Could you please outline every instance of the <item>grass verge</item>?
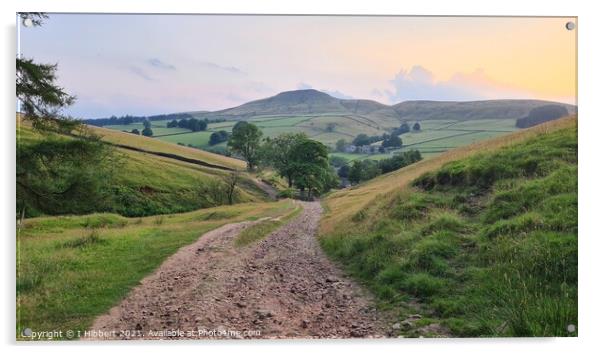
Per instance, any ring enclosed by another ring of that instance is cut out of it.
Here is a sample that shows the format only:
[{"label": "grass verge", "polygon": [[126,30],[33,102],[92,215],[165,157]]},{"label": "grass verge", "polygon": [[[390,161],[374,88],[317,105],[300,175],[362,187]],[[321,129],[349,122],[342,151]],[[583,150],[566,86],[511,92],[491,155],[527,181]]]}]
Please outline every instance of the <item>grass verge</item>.
[{"label": "grass verge", "polygon": [[[401,321],[413,313],[420,312],[427,323],[440,323],[455,336],[576,336],[578,331],[568,332],[568,325],[577,325],[577,131],[574,122],[559,129],[546,129],[546,125],[537,128],[536,133],[518,142],[452,161],[412,178],[406,183],[366,202],[362,208],[346,215],[341,222],[328,225],[321,234],[320,241],[327,254],[340,262],[348,272],[366,284],[376,295],[383,305],[398,311]],[[346,198],[343,192],[329,196],[329,213],[338,210],[337,200]],[[421,335],[418,321],[414,327],[406,330],[405,335]],[[403,180],[407,178],[401,171],[397,176]],[[362,189],[374,188],[368,183]]]}]

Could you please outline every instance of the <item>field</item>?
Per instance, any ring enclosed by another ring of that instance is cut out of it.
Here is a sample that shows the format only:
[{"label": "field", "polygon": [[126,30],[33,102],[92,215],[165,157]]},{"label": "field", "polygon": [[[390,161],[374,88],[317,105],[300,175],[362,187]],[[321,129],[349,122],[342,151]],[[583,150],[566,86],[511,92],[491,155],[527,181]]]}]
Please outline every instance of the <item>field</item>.
[{"label": "field", "polygon": [[189,158],[199,160],[229,168],[241,170],[246,168],[246,164],[244,161],[195,149],[166,142],[156,138],[150,138],[104,128],[90,126],[93,132],[103,137],[104,140],[113,144],[125,145],[137,148],[159,152],[179,155]]},{"label": "field", "polygon": [[419,328],[433,325],[446,327],[454,336],[574,336],[577,332],[567,332],[567,324],[577,325],[577,154],[576,119],[567,118],[455,150],[382,176],[354,187],[332,193],[323,202],[327,212],[321,223],[320,240],[327,253],[342,264],[347,271],[369,287],[385,307],[397,310],[401,320],[414,313],[423,315],[406,334],[412,336],[420,334]]},{"label": "field", "polygon": [[32,328],[37,331],[52,330],[86,330],[94,318],[108,310],[127,294],[129,290],[179,248],[196,240],[201,234],[227,223],[284,215],[295,209],[290,199],[272,203],[242,204],[200,210],[188,213],[137,218],[127,218],[112,214],[100,214],[35,218],[27,219],[17,234],[17,334],[25,328]]},{"label": "field", "polygon": [[[290,116],[286,115],[264,116],[257,116],[247,120],[259,126],[266,137],[274,137],[283,133],[303,133],[333,148],[336,142],[341,139],[351,142],[355,136],[362,133],[370,135],[380,135],[399,125],[399,121],[384,120],[376,121],[371,118],[359,115],[344,115],[331,113],[327,114]],[[404,146],[401,150],[414,149],[419,150],[425,158],[431,158],[451,149],[512,132],[516,130],[514,119],[486,119],[463,121],[447,119],[449,120],[425,120],[420,122],[422,130],[401,135]],[[209,147],[209,138],[212,132],[222,130],[231,131],[235,121],[229,121],[209,124],[207,130],[202,132],[191,132],[185,129],[175,128],[164,128],[167,121],[153,121],[153,128],[156,139],[172,143],[187,145],[203,149]],[[346,154],[345,157],[350,160],[370,158],[376,159],[385,158],[389,155],[376,155]],[[134,128],[141,129],[142,124],[133,124],[128,126],[107,126],[108,129],[129,131]],[[225,148],[225,142],[217,145]],[[415,122],[409,122],[411,126]]]}]

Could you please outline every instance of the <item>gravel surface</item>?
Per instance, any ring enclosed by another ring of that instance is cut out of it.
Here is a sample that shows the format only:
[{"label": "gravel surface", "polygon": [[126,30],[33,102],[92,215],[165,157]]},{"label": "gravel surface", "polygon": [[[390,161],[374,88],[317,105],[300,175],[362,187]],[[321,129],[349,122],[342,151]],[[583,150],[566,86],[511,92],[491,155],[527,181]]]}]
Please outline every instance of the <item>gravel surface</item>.
[{"label": "gravel surface", "polygon": [[381,337],[388,336],[383,315],[375,310],[372,299],[364,290],[344,275],[323,253],[316,238],[318,223],[322,210],[319,202],[298,202],[305,208],[300,215],[262,240],[243,248],[235,247],[233,241],[239,233],[254,222],[229,224],[205,234],[194,243],[181,249],[167,260],[151,275],[142,280],[141,284],[132,290],[121,303],[97,319],[92,326],[92,338],[102,332],[105,339],[221,339],[244,338],[320,338]]}]

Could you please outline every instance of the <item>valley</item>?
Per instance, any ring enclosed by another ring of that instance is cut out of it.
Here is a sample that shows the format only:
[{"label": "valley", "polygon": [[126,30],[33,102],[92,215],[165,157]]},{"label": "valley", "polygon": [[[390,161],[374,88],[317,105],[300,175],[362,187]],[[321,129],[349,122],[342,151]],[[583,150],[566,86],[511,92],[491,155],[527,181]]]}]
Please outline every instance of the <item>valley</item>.
[{"label": "valley", "polygon": [[[246,121],[254,124],[260,128],[264,137],[275,137],[283,133],[304,133],[310,138],[321,142],[333,150],[333,156],[340,156],[350,161],[358,159],[380,159],[391,156],[391,153],[359,154],[347,154],[334,151],[336,142],[342,139],[349,143],[360,134],[375,136],[389,134],[403,123],[413,124],[419,122],[421,126],[420,131],[412,131],[399,135],[403,143],[402,147],[394,151],[419,150],[424,158],[430,158],[451,149],[516,131],[516,120],[527,115],[532,108],[554,103],[534,100],[507,100],[464,102],[410,101],[390,106],[367,100],[341,100],[315,90],[300,90],[281,93],[269,98],[251,102],[226,110],[214,112],[189,113],[192,117],[209,120],[206,130],[195,132],[181,128],[166,128],[168,120],[151,121],[155,139],[186,146],[222,153],[227,152],[226,142],[210,145],[210,137],[212,133],[220,131],[230,132],[237,121]],[[108,125],[104,128],[129,132],[133,129],[143,130],[143,123],[133,123],[126,125]],[[576,111],[572,105],[558,104],[567,108],[570,113]]]}]

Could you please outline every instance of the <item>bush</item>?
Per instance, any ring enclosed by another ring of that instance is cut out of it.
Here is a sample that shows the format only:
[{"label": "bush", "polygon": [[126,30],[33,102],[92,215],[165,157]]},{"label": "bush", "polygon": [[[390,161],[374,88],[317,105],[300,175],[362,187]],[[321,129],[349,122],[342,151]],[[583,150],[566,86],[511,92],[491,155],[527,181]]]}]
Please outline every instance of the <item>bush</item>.
[{"label": "bush", "polygon": [[288,188],[278,192],[277,197],[280,198],[289,198],[293,199],[297,197],[297,195],[298,195],[296,190],[292,188]]}]

